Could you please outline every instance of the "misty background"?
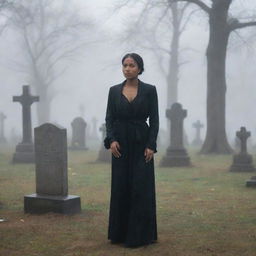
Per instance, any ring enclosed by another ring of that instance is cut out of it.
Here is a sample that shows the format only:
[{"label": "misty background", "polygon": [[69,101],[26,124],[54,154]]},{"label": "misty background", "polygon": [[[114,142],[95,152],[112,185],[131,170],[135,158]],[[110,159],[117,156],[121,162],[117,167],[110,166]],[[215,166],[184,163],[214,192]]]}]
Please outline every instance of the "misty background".
[{"label": "misty background", "polygon": [[[139,77],[144,82],[156,85],[159,99],[160,129],[167,130],[167,121],[165,117],[167,84],[154,54],[147,49],[142,48],[130,41],[132,37],[140,37],[138,33],[130,34],[127,38],[126,32],[131,24],[136,20],[142,9],[141,5],[129,5],[119,8],[120,3],[125,1],[109,0],[98,0],[90,1],[78,0],[74,1],[69,0],[69,4],[78,9],[81,16],[90,21],[92,25],[88,26],[85,31],[81,31],[81,37],[85,37],[88,43],[80,50],[78,56],[66,59],[60,64],[60,69],[65,68],[64,72],[54,81],[53,86],[56,95],[52,101],[50,121],[59,124],[67,129],[71,136],[71,121],[78,116],[82,116],[88,125],[92,126],[92,118],[97,117],[97,131],[104,121],[106,105],[109,87],[123,81],[121,59],[127,52],[136,52],[144,58],[145,72]],[[255,111],[256,96],[255,77],[256,57],[255,52],[256,48],[255,27],[240,30],[238,35],[231,35],[227,57],[227,66],[226,128],[229,141],[232,146],[236,131],[242,126],[246,126],[252,134],[252,140],[255,141],[256,127]],[[181,59],[184,64],[180,67],[178,100],[189,113],[184,122],[185,129],[190,142],[194,139],[195,133],[192,123],[199,119],[206,126],[206,62],[205,52],[208,40],[208,19],[204,13],[197,11],[197,15],[191,19],[181,37],[180,42],[182,50]],[[1,58],[0,63],[0,78],[1,82],[0,99],[0,111],[8,117],[5,121],[5,134],[8,139],[11,135],[13,127],[18,136],[22,134],[21,104],[12,102],[12,96],[18,96],[22,94],[22,85],[30,84],[27,74],[20,71],[16,63],[23,63],[23,51],[19,44],[19,36],[16,30],[5,28],[1,34],[0,47]],[[254,1],[242,1],[236,0],[231,8],[235,14],[245,18],[251,16],[256,7]],[[159,40],[168,45],[168,38],[171,38],[171,27],[162,26],[162,36]],[[33,127],[37,126],[36,102],[32,106],[32,115]],[[31,83],[31,95],[37,95],[34,89]],[[204,138],[206,127],[203,128],[202,134]],[[168,65],[167,61],[163,61],[164,65]],[[143,29],[142,25],[138,29]],[[100,131],[98,137],[101,138]]]}]

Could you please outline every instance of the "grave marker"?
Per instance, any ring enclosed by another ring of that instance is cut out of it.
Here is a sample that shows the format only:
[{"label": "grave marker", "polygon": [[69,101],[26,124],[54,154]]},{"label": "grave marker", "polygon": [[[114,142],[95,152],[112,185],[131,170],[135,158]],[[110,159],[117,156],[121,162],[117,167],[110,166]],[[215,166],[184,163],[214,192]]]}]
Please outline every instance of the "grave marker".
[{"label": "grave marker", "polygon": [[187,111],[182,109],[182,105],[178,103],[174,103],[171,108],[171,109],[166,110],[166,117],[170,120],[171,124],[170,133],[170,145],[167,150],[166,154],[160,163],[160,166],[164,167],[181,166],[186,166],[190,165],[190,159],[187,154],[186,150],[183,145],[183,123],[184,119],[187,115]]},{"label": "grave marker", "polygon": [[22,106],[22,127],[23,135],[22,142],[17,145],[16,147],[16,151],[14,154],[13,159],[13,163],[33,163],[34,161],[34,146],[32,140],[32,133],[31,112],[31,106],[34,102],[38,102],[39,100],[39,96],[33,96],[30,94],[30,90],[28,85],[24,85],[23,88],[23,92],[21,96],[13,96],[13,102],[19,102]]},{"label": "grave marker", "polygon": [[49,123],[47,123],[35,128],[35,153],[36,175],[36,194],[28,195],[24,197],[24,211],[27,213],[40,213],[53,212],[65,214],[74,214],[81,211],[80,196],[68,195],[68,184],[67,161],[67,140],[66,129],[61,128]]}]

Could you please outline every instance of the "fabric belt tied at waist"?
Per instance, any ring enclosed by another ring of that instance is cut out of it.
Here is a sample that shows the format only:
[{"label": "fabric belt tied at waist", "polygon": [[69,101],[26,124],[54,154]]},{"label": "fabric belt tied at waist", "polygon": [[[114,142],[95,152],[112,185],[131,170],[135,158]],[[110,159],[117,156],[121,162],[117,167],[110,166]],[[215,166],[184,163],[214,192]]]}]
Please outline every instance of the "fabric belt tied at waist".
[{"label": "fabric belt tied at waist", "polygon": [[147,133],[147,130],[146,132],[145,128],[147,125],[146,120],[144,119],[127,119],[121,120],[119,119],[115,122],[127,124],[127,128],[129,129],[130,124],[135,130],[136,143],[137,142],[142,142],[143,140],[143,136],[145,139],[145,133]]}]

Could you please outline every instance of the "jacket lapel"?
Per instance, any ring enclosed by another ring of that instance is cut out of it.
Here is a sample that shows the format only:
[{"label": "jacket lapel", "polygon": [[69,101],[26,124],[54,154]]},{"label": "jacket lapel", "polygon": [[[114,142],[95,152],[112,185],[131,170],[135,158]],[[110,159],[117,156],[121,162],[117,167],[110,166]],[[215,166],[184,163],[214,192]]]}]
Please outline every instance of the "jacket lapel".
[{"label": "jacket lapel", "polygon": [[134,111],[135,116],[137,117],[137,113],[139,109],[143,107],[142,100],[143,100],[144,88],[144,84],[143,82],[139,80],[139,85],[136,99],[133,103]]}]

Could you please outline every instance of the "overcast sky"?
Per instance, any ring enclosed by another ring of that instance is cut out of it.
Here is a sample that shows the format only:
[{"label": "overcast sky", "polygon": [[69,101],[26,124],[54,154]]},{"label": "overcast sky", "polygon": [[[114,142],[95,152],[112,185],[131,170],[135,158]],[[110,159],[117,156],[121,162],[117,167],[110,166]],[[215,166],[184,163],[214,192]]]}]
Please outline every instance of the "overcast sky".
[{"label": "overcast sky", "polygon": [[[52,121],[58,123],[67,128],[69,133],[71,129],[70,124],[75,117],[81,115],[81,104],[85,109],[85,119],[89,124],[94,116],[98,119],[98,127],[104,122],[106,103],[109,87],[124,80],[121,70],[121,59],[124,54],[133,50],[129,44],[122,44],[118,38],[128,22],[139,11],[135,9],[125,9],[118,13],[113,14],[113,4],[118,1],[104,0],[96,0],[92,1],[76,0],[75,2],[80,5],[81,11],[86,15],[90,14],[97,24],[97,43],[89,45],[80,59],[74,62],[68,63],[68,71],[55,83],[55,88],[60,91],[53,103]],[[201,20],[193,24],[184,34],[181,42],[182,46],[194,49],[184,54],[187,64],[183,65],[180,73],[179,100],[183,107],[189,111],[184,123],[191,142],[195,133],[191,123],[199,119],[205,124],[206,116],[206,65],[205,52],[208,36],[207,21],[202,14]],[[230,50],[228,54],[227,69],[227,129],[229,138],[235,137],[235,132],[244,124],[256,135],[255,105],[256,100],[255,73],[255,44],[253,43],[242,49],[238,47]],[[9,134],[12,127],[16,129],[17,133],[21,133],[21,106],[17,103],[12,103],[12,95],[21,95],[21,86],[27,83],[26,76],[6,67],[11,65],[10,54],[6,49],[10,42],[14,43],[12,38],[2,37],[0,44],[0,52],[2,57],[0,69],[1,89],[1,95],[0,110],[7,114],[6,125],[6,133]],[[165,116],[166,104],[166,85],[164,77],[156,65],[156,61],[151,54],[144,50],[138,52],[144,58],[145,66],[145,72],[139,79],[157,86],[159,98],[161,128],[166,130],[166,120]],[[32,106],[34,126],[36,125],[35,108],[36,103]],[[246,6],[252,3],[248,0],[243,0]]]}]

